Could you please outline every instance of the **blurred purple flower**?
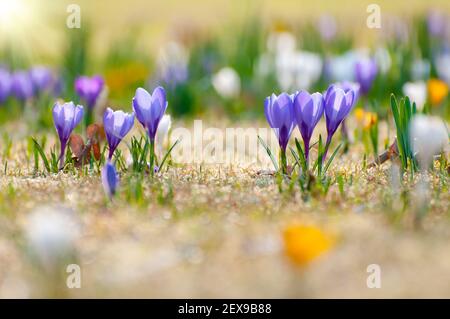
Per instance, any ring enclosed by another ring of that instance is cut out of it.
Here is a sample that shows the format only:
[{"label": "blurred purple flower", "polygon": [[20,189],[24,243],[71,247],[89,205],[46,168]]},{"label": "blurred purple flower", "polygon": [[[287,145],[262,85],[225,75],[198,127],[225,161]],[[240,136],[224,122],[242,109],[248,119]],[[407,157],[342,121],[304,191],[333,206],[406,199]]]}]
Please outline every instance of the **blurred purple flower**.
[{"label": "blurred purple flower", "polygon": [[377,74],[378,70],[377,65],[374,60],[370,59],[362,59],[356,63],[355,68],[355,76],[357,81],[360,85],[360,90],[363,95],[367,94],[372,86],[374,80]]},{"label": "blurred purple flower", "polygon": [[12,79],[12,92],[14,93],[15,97],[21,101],[25,101],[29,99],[33,96],[33,85],[31,77],[29,73],[29,72],[21,70],[22,71],[17,71],[13,74]]},{"label": "blurred purple flower", "polygon": [[309,157],[309,150],[310,140],[314,129],[321,118],[324,112],[324,103],[323,99],[322,94],[318,93],[310,94],[306,91],[302,91],[296,95],[294,99],[294,114],[296,121],[298,127],[302,136],[304,143],[305,155],[307,162]]},{"label": "blurred purple flower", "polygon": [[1,68],[0,69],[0,104],[4,103],[9,96],[9,95],[11,91],[12,81],[11,76],[8,70]]},{"label": "blurred purple flower", "polygon": [[98,75],[92,77],[84,76],[79,76],[75,81],[75,89],[78,95],[87,103],[87,108],[92,109],[95,105],[97,100],[104,87],[104,81],[102,77]]},{"label": "blurred purple flower", "polygon": [[35,94],[45,91],[50,90],[52,86],[54,83],[54,79],[52,70],[50,68],[43,66],[36,66],[30,69],[30,75],[34,89]]},{"label": "blurred purple flower", "polygon": [[121,141],[125,136],[129,132],[133,126],[134,122],[134,113],[126,113],[120,110],[118,111],[114,111],[108,107],[104,114],[103,120],[104,128],[109,146],[109,154],[108,159],[111,159],[115,150]]},{"label": "blurred purple flower", "polygon": [[329,41],[333,39],[336,36],[337,32],[337,26],[336,21],[334,17],[330,15],[322,15],[319,19],[317,24],[317,28],[321,36],[325,41]]},{"label": "blurred purple flower", "polygon": [[157,130],[159,124],[166,110],[168,103],[166,99],[166,94],[164,88],[160,87],[154,88],[153,94],[151,94],[141,87],[137,89],[134,97],[132,102],[134,111],[138,120],[142,125],[148,132],[149,137],[152,143],[155,141],[155,137]]},{"label": "blurred purple flower", "polygon": [[176,42],[171,42],[161,49],[159,56],[157,60],[157,69],[158,79],[171,88],[173,88],[180,84],[185,83],[187,80],[189,75],[188,66],[188,54],[186,50],[183,46]]},{"label": "blurred purple flower", "polygon": [[286,93],[282,93],[278,96],[273,94],[265,99],[264,105],[265,115],[267,120],[269,124],[274,130],[279,142],[280,148],[285,151],[290,137],[295,125],[294,109],[293,102],[294,96],[291,96]]},{"label": "blurred purple flower", "polygon": [[102,182],[104,190],[109,199],[111,199],[115,194],[118,187],[119,182],[119,178],[114,165],[109,161],[107,161],[101,172]]},{"label": "blurred purple flower", "polygon": [[445,34],[447,26],[447,22],[448,18],[443,12],[437,10],[433,10],[428,13],[427,18],[427,28],[429,32],[432,36],[439,37],[445,36]]},{"label": "blurred purple flower", "polygon": [[60,140],[61,146],[61,150],[59,159],[60,161],[60,167],[62,167],[64,160],[64,155],[67,143],[74,128],[78,125],[81,120],[83,116],[83,106],[79,105],[75,106],[74,102],[62,103],[56,102],[52,110],[54,123],[56,129]]}]

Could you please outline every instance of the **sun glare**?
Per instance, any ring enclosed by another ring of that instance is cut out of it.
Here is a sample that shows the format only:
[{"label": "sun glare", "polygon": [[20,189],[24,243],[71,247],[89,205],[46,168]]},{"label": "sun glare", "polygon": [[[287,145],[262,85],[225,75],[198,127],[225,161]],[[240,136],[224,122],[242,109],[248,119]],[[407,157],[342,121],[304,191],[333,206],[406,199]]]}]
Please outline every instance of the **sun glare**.
[{"label": "sun glare", "polygon": [[21,29],[29,25],[32,17],[31,13],[30,2],[25,0],[0,0],[0,32],[7,36],[12,35]]}]

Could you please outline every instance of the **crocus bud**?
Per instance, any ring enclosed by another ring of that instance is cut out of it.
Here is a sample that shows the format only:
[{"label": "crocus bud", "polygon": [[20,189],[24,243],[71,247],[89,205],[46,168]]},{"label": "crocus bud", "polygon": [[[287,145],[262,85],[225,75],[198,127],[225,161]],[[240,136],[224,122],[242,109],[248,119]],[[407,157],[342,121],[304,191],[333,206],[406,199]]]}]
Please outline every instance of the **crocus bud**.
[{"label": "crocus bud", "polygon": [[106,108],[108,109],[105,111],[103,119],[104,127],[109,147],[109,154],[108,159],[111,159],[115,150],[121,141],[134,125],[134,113],[126,113],[122,111],[114,111],[110,108]]},{"label": "crocus bud", "polygon": [[115,167],[110,161],[108,161],[103,168],[101,172],[103,188],[108,198],[112,199],[112,198],[115,194],[118,186],[119,180]]},{"label": "crocus bud", "polygon": [[164,115],[161,120],[158,127],[156,135],[156,145],[160,148],[164,147],[163,146],[164,142],[168,135],[168,131],[170,130],[171,126],[171,116],[169,115]]},{"label": "crocus bud", "polygon": [[168,103],[167,103],[165,90],[161,87],[157,87],[153,92],[153,94],[151,94],[141,87],[137,89],[134,97],[132,102],[134,111],[138,120],[147,131],[151,141],[154,142],[158,126],[166,110]]},{"label": "crocus bud", "polygon": [[83,116],[83,106],[79,105],[75,106],[74,102],[63,103],[55,102],[53,109],[53,116],[54,124],[58,134],[60,141],[61,145],[60,162],[60,168],[63,164],[64,160],[64,154],[66,146],[72,132],[81,120]]}]

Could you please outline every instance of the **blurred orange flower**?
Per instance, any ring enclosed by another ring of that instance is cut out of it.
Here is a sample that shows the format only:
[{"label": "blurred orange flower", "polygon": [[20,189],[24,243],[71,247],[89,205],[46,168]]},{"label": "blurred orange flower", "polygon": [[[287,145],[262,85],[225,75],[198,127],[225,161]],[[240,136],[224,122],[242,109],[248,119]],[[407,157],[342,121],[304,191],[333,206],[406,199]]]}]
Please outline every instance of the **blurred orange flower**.
[{"label": "blurred orange flower", "polygon": [[130,87],[145,81],[148,76],[148,68],[144,64],[135,62],[130,63],[113,69],[108,70],[105,75],[106,81],[109,88],[111,92],[121,92],[126,89]]},{"label": "blurred orange flower", "polygon": [[428,92],[430,101],[432,105],[436,106],[442,103],[443,100],[447,97],[449,90],[448,85],[444,82],[442,80],[436,79],[430,79],[428,82]]},{"label": "blurred orange flower", "polygon": [[298,224],[287,226],[284,232],[284,242],[285,252],[290,259],[299,265],[305,265],[312,261],[330,249],[332,245],[332,241],[330,237],[325,234],[322,230],[314,226],[309,226]]},{"label": "blurred orange flower", "polygon": [[363,110],[362,108],[359,108],[355,110],[355,118],[358,125],[363,128],[367,130],[377,123],[378,119],[378,117],[376,113]]}]

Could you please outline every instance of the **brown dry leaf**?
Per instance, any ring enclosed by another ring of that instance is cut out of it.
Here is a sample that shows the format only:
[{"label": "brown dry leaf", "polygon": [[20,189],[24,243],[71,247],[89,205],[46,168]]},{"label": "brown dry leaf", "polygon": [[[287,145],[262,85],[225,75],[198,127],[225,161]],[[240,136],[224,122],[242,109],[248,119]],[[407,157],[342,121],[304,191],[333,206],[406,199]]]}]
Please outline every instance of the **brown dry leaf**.
[{"label": "brown dry leaf", "polygon": [[88,126],[86,130],[88,140],[92,140],[92,144],[98,143],[103,140],[105,139],[105,134],[104,129],[102,124],[92,124]]},{"label": "brown dry leaf", "polygon": [[72,134],[70,138],[69,143],[73,156],[75,167],[80,167],[85,163],[89,162],[90,158],[90,152],[91,146],[89,145],[85,145],[81,136],[77,134]]},{"label": "brown dry leaf", "polygon": [[85,146],[84,143],[84,142],[81,136],[77,134],[72,134],[70,137],[69,143],[72,153],[75,158],[79,158],[82,154]]}]

